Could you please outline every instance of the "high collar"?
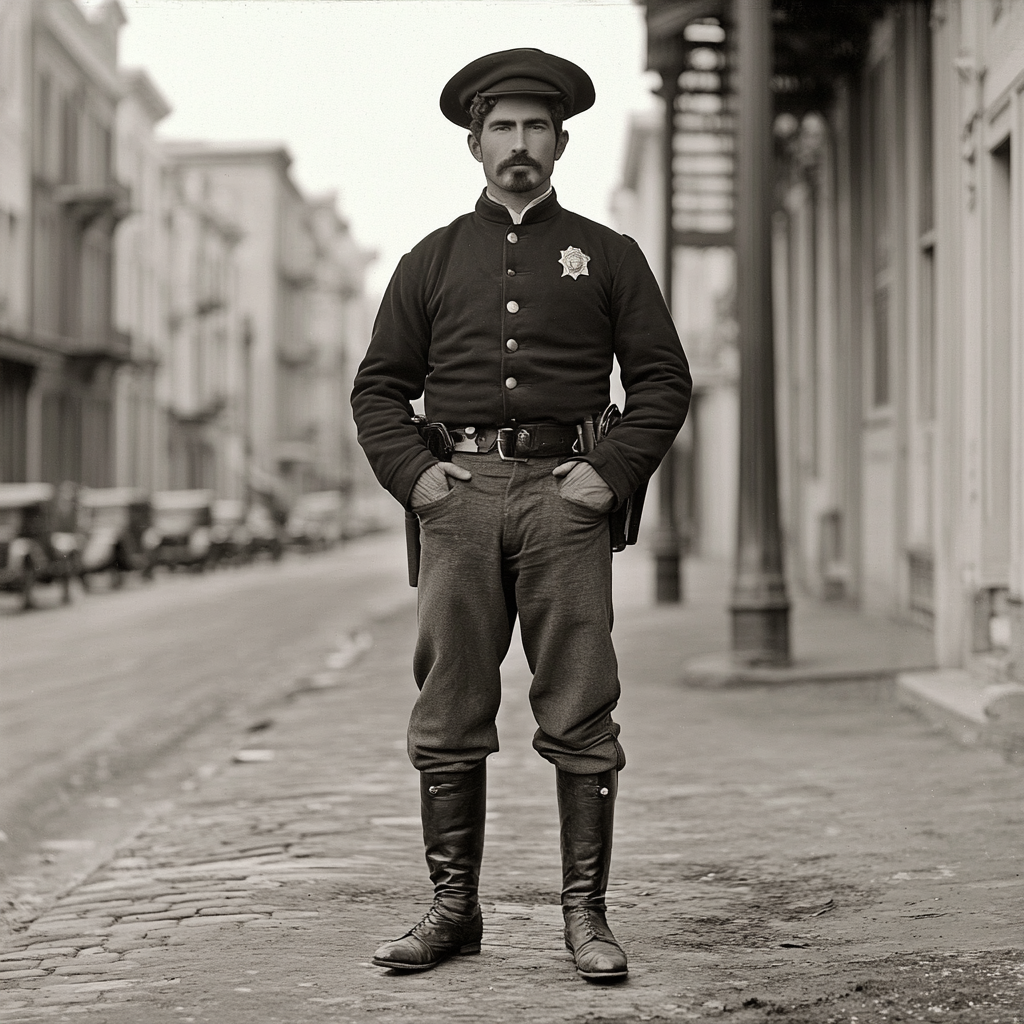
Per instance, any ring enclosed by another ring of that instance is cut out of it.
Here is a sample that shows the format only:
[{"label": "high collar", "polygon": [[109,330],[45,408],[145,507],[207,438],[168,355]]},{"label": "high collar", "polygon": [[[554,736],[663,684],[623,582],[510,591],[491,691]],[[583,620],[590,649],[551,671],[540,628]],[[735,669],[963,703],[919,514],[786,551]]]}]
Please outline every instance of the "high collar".
[{"label": "high collar", "polygon": [[[503,225],[510,225],[512,221],[508,209],[504,206],[491,200],[484,189],[476,204],[475,210],[477,214],[486,220]],[[552,218],[561,210],[555,191],[552,189],[551,193],[543,200],[525,213],[523,223],[525,224],[538,222]]]}]

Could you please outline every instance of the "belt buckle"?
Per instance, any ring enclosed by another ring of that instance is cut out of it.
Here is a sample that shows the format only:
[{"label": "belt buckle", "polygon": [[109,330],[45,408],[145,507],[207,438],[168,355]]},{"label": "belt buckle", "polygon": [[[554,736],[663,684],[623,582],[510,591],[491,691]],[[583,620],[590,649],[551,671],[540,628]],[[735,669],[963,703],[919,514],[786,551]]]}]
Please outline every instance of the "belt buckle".
[{"label": "belt buckle", "polygon": [[496,446],[499,457],[502,461],[508,461],[525,463],[529,460],[525,458],[518,458],[514,456],[505,454],[504,445],[505,440],[510,434],[514,451],[515,436],[516,428],[506,428],[497,428],[496,442]]}]

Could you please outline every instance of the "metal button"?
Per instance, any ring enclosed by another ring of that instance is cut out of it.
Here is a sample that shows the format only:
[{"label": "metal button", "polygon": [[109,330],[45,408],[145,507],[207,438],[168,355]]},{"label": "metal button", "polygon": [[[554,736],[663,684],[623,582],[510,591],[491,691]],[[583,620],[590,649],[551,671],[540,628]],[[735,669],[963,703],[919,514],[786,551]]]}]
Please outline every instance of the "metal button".
[{"label": "metal button", "polygon": [[506,388],[510,390],[515,388],[518,382],[514,377],[510,377],[505,380],[505,384]]},{"label": "metal button", "polygon": [[601,787],[599,791],[600,796],[604,797],[608,797],[610,790],[606,787]]},{"label": "metal button", "polygon": [[506,308],[508,312],[513,314],[518,312],[520,308],[518,302],[512,300],[507,303]]},{"label": "metal button", "polygon": [[516,271],[514,269],[510,268],[506,270],[509,277],[513,277],[516,275]]},{"label": "metal button", "polygon": [[518,235],[514,232],[509,232],[507,236],[507,242],[514,244],[518,241]]},{"label": "metal button", "polygon": [[506,347],[509,352],[516,352],[519,346],[518,343],[515,339],[508,339],[506,342]]},{"label": "metal button", "polygon": [[475,426],[468,426],[464,428],[464,433],[469,437],[473,437],[477,433]]},{"label": "metal button", "polygon": [[428,793],[431,795],[436,795],[439,791],[439,787],[435,786],[430,786],[428,789]]}]

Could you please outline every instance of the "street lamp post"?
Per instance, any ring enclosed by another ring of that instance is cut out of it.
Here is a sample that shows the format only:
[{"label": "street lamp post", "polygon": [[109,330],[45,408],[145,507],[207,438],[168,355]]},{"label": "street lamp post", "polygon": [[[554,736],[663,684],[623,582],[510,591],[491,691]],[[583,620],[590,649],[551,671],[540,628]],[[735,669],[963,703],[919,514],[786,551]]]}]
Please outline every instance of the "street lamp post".
[{"label": "street lamp post", "polygon": [[745,665],[786,665],[790,662],[789,605],[785,580],[778,497],[771,281],[772,139],[773,98],[771,89],[772,51],[771,4],[739,0],[733,6],[738,34],[738,133],[736,217],[737,299],[740,357],[740,440],[736,562],[731,601],[732,660]]}]

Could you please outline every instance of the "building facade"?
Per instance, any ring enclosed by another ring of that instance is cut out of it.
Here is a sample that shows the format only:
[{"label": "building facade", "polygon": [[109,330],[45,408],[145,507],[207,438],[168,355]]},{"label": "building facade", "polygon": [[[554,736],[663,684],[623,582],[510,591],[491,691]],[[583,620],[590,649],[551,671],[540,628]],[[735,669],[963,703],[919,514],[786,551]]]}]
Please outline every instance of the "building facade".
[{"label": "building facade", "polygon": [[246,497],[253,413],[249,340],[242,308],[237,251],[244,233],[218,202],[211,179],[203,168],[169,157],[162,169],[162,222],[165,230],[166,354],[160,364],[155,383],[163,414],[163,486],[173,489],[209,488],[222,498]]},{"label": "building facade", "polygon": [[282,146],[169,143],[164,146],[169,175],[201,188],[207,207],[238,230],[235,258],[241,345],[236,346],[244,409],[244,477],[251,488],[288,500],[308,491],[350,487],[355,451],[347,397],[353,347],[365,347],[366,325],[362,312],[364,271],[370,256],[356,244],[331,195],[308,200],[297,187],[290,173],[291,157]]},{"label": "building facade", "polygon": [[862,72],[837,85],[832,105],[781,125],[785,159],[776,235],[779,328],[788,341],[784,349],[787,523],[794,571],[812,591],[850,595],[868,609],[914,619],[933,631],[940,666],[967,666],[995,678],[1024,678],[1024,335],[1021,318],[1024,173],[1019,156],[1024,140],[1024,3],[979,0],[889,4],[872,25]]},{"label": "building facade", "polygon": [[2,171],[0,182],[0,372],[0,479],[73,480],[97,486],[114,482],[114,378],[117,367],[130,356],[130,340],[115,327],[113,312],[114,235],[117,224],[129,211],[130,191],[116,178],[114,160],[115,114],[122,86],[117,70],[117,42],[125,18],[116,0],[100,5],[89,18],[73,0],[8,0],[0,13],[0,51],[4,57],[0,77],[0,139]]},{"label": "building facade", "polygon": [[350,494],[357,485],[357,460],[362,458],[349,405],[349,398],[355,371],[364,351],[368,333],[364,294],[365,272],[375,254],[360,247],[354,238],[347,222],[338,212],[336,194],[330,193],[308,199],[308,217],[316,248],[316,263],[310,295],[310,317],[309,332],[315,352],[314,395],[317,429],[313,456],[318,488],[338,488]]},{"label": "building facade", "polygon": [[143,69],[121,71],[122,95],[116,118],[116,164],[118,175],[131,191],[131,212],[119,225],[115,239],[114,312],[115,327],[129,339],[129,359],[116,371],[114,400],[115,484],[153,490],[169,486],[167,411],[172,399],[165,386],[169,347],[168,231],[163,194],[162,152],[155,133],[157,124],[170,113],[170,106]]},{"label": "building facade", "polygon": [[243,498],[260,492],[284,504],[303,492],[367,484],[349,409],[350,380],[369,336],[369,318],[362,286],[370,254],[356,243],[333,194],[309,199],[296,187],[284,147],[164,142],[156,134],[171,106],[145,72],[118,67],[118,36],[126,20],[117,0],[84,7],[75,0],[0,0],[0,483],[35,480],[160,488],[210,488],[220,497]]},{"label": "building facade", "polygon": [[[851,7],[829,2],[804,10],[779,2],[773,27],[775,161],[772,257],[779,476],[788,576],[799,588],[823,598],[851,600],[867,612],[909,619],[932,631],[937,664],[967,668],[990,679],[1024,679],[1024,160],[1024,0],[904,0]],[[676,46],[691,60],[683,33],[688,25],[731,27],[731,4],[689,0],[649,0],[652,61]]]}]

